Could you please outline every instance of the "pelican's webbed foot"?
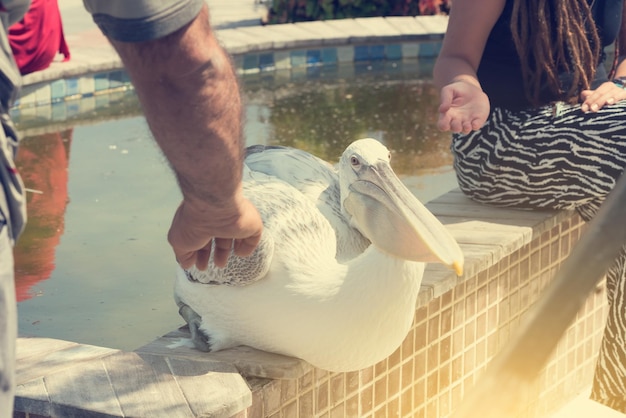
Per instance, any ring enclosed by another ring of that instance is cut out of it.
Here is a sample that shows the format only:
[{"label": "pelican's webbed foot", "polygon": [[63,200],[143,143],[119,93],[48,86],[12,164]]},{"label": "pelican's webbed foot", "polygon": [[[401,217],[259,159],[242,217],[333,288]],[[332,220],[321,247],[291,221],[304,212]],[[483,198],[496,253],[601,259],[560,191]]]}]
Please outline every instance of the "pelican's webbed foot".
[{"label": "pelican's webbed foot", "polygon": [[191,333],[191,337],[195,347],[200,351],[209,352],[211,351],[211,337],[200,328],[202,321],[201,317],[191,308],[187,305],[179,301],[179,313],[187,323]]}]

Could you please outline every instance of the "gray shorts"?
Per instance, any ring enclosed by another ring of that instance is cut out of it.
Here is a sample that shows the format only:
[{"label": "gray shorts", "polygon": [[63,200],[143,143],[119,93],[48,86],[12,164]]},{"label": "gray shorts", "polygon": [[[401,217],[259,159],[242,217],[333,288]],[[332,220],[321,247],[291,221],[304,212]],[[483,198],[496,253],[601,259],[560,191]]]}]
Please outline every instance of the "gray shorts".
[{"label": "gray shorts", "polygon": [[22,231],[26,220],[25,203],[23,184],[13,161],[17,150],[18,139],[8,114],[0,112],[0,119],[2,126],[0,130],[0,417],[8,417],[13,416],[13,401],[15,386],[15,346],[17,334],[17,318],[14,273],[13,246],[17,238]]},{"label": "gray shorts", "polygon": [[15,345],[17,334],[17,320],[14,277],[14,270],[12,246],[6,221],[0,212],[0,417],[10,417],[13,413],[13,400],[15,384]]}]

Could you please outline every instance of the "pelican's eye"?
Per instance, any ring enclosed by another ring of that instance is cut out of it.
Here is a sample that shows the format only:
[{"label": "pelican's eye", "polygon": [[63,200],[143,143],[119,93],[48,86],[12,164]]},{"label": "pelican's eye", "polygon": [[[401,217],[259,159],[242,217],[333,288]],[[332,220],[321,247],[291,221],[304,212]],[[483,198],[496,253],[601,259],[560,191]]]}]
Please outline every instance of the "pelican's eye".
[{"label": "pelican's eye", "polygon": [[388,160],[392,159],[391,158],[391,152],[389,152],[388,155]]},{"label": "pelican's eye", "polygon": [[352,156],[350,159],[351,165],[354,166],[358,166],[360,165],[360,161],[359,160],[356,156]]}]

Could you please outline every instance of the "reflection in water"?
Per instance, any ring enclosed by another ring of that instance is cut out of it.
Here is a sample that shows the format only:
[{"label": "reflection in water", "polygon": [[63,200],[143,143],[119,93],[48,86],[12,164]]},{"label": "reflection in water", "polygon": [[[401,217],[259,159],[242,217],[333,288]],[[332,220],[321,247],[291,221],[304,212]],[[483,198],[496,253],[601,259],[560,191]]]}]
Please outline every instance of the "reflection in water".
[{"label": "reflection in water", "polygon": [[28,291],[38,282],[49,278],[55,266],[55,252],[64,228],[64,218],[68,195],[67,191],[69,155],[73,128],[60,132],[55,132],[22,139],[17,160],[17,166],[21,173],[27,192],[28,221],[27,226],[14,251],[16,268],[16,289],[18,303],[33,296]]},{"label": "reflection in water", "polygon": [[399,174],[410,174],[420,168],[436,168],[451,164],[451,156],[449,152],[449,135],[436,130],[436,113],[431,104],[436,103],[436,94],[433,85],[420,81],[409,83],[386,83],[370,84],[356,83],[325,90],[313,89],[300,92],[295,96],[279,99],[274,102],[269,120],[274,129],[275,139],[280,144],[308,150],[328,161],[336,161],[350,142],[359,138],[371,136],[381,140],[394,154],[394,170]]},{"label": "reflection in water", "polygon": [[[172,295],[174,260],[165,237],[180,195],[170,170],[151,139],[144,120],[140,116],[135,96],[130,94],[118,103],[89,114],[69,129],[44,128],[38,120],[16,120],[19,129],[25,132],[17,162],[26,186],[37,191],[28,195],[29,223],[15,250],[20,333],[58,338],[128,350],[136,348],[181,325]],[[422,76],[430,70],[415,65],[378,69],[366,67],[345,74],[342,68],[317,68],[297,82],[292,76],[282,83],[279,75],[270,79],[264,74],[244,78],[244,89],[247,101],[247,119],[245,129],[247,144],[287,145],[306,150],[328,161],[335,162],[349,143],[361,137],[376,137],[392,150],[392,166],[409,188],[424,202],[456,187],[449,150],[449,135],[435,130],[437,95],[432,85]],[[37,135],[27,133],[36,125],[36,131],[51,132]],[[104,113],[107,121],[94,121]]]}]

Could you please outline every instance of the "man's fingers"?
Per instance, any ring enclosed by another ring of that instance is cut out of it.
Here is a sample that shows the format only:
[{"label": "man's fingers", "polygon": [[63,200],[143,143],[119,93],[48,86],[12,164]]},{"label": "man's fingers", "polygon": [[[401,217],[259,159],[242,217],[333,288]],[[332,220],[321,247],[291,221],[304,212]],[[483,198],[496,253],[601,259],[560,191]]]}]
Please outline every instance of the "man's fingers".
[{"label": "man's fingers", "polygon": [[235,255],[243,257],[247,257],[253,253],[259,243],[261,238],[261,234],[244,239],[239,239],[235,240],[233,249]]},{"label": "man's fingers", "polygon": [[209,244],[208,248],[204,248],[196,252],[196,259],[195,264],[197,269],[201,271],[203,271],[207,270],[209,262],[211,250],[211,246]]},{"label": "man's fingers", "polygon": [[184,269],[188,269],[192,267],[192,266],[196,264],[196,253],[194,252],[187,252],[181,253],[174,251],[175,252],[176,260],[180,266]]},{"label": "man's fingers", "polygon": [[232,250],[233,246],[233,239],[214,238],[213,260],[214,264],[218,267],[222,268],[226,266],[227,262]]}]

